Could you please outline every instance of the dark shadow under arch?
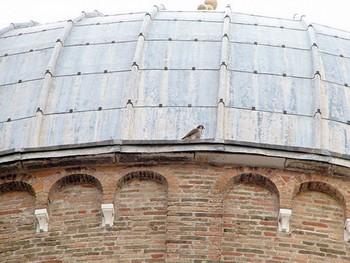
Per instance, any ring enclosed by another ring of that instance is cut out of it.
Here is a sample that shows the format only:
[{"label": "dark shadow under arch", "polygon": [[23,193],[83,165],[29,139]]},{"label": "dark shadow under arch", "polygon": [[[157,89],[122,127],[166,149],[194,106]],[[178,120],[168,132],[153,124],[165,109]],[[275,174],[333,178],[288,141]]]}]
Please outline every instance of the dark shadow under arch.
[{"label": "dark shadow under arch", "polygon": [[69,175],[64,177],[60,179],[56,182],[54,184],[51,188],[49,192],[49,196],[54,192],[61,189],[66,186],[69,185],[74,185],[89,184],[94,186],[103,193],[103,189],[101,184],[99,180],[96,178],[90,175],[84,174],[72,174],[74,175]]},{"label": "dark shadow under arch", "polygon": [[234,185],[242,183],[254,184],[260,186],[261,186],[267,189],[271,192],[276,194],[279,199],[279,191],[275,184],[268,178],[264,176],[259,174],[249,173],[245,173],[236,176],[231,179],[224,192],[228,192],[232,187]]},{"label": "dark shadow under arch", "polygon": [[136,179],[141,180],[150,180],[163,185],[167,188],[168,184],[166,179],[161,174],[151,171],[134,171],[136,172],[131,172],[125,175],[120,179],[119,180],[117,184],[117,189],[119,189],[129,182]]},{"label": "dark shadow under arch", "polygon": [[329,195],[334,198],[345,208],[346,208],[346,204],[345,199],[343,195],[339,190],[332,186],[324,182],[314,181],[310,181],[302,183],[294,189],[293,196],[293,200],[297,194],[302,192],[311,191],[315,191],[324,193]]},{"label": "dark shadow under arch", "polygon": [[22,191],[27,192],[31,195],[35,197],[36,195],[34,190],[32,186],[27,183],[20,181],[15,181],[6,183],[0,185],[0,194],[1,194],[13,191]]}]

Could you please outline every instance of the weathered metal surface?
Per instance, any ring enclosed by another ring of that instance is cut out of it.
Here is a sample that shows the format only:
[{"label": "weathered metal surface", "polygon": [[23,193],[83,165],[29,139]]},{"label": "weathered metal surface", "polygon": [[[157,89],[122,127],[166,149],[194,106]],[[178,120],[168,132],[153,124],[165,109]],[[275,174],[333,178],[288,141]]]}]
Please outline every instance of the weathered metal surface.
[{"label": "weathered metal surface", "polygon": [[[199,124],[206,126],[203,138],[229,140],[286,147],[304,147],[321,151],[329,151],[347,157],[350,153],[350,61],[350,33],[314,24],[312,34],[304,21],[273,18],[226,12],[175,12],[155,9],[150,14],[140,13],[105,16],[97,12],[83,14],[81,18],[71,21],[72,27],[69,33],[65,35],[55,65],[55,71],[47,73],[52,59],[56,40],[61,37],[68,22],[63,22],[19,28],[6,29],[0,38],[0,152],[13,149],[93,143],[109,140],[178,140],[190,129]],[[39,109],[41,121],[37,121],[37,108],[42,106],[42,90],[45,73],[52,75],[45,99],[45,107]],[[39,130],[38,139],[34,144],[32,138]],[[225,14],[230,17],[224,24]]]},{"label": "weathered metal surface", "polygon": [[230,30],[231,40],[237,42],[244,42],[252,43],[257,42],[257,44],[271,45],[276,46],[282,47],[282,45],[289,47],[303,49],[310,49],[311,46],[308,39],[308,34],[306,30],[298,30],[276,27],[267,26],[262,26],[251,24],[237,24],[233,23]]},{"label": "weathered metal surface", "polygon": [[295,114],[313,116],[313,107],[314,91],[312,85],[312,81],[309,79],[286,77],[260,74],[252,74],[248,72],[231,72],[230,77],[230,90],[229,99],[226,104],[226,106],[250,109],[254,107],[258,110],[283,113],[284,109],[288,114]]},{"label": "weathered metal surface", "polygon": [[113,41],[117,42],[124,41],[136,41],[142,22],[142,20],[135,20],[137,21],[123,22],[124,23],[117,22],[105,23],[101,22],[100,24],[82,25],[77,24],[74,26],[70,35],[66,42],[66,45],[83,45],[87,43],[93,44],[98,43],[102,43],[109,44]]},{"label": "weathered metal surface", "polygon": [[11,85],[5,86],[0,87],[0,122],[6,122],[10,118],[14,121],[23,118],[34,116],[37,109],[40,97],[41,87],[43,82],[41,79],[36,81],[24,82]]}]

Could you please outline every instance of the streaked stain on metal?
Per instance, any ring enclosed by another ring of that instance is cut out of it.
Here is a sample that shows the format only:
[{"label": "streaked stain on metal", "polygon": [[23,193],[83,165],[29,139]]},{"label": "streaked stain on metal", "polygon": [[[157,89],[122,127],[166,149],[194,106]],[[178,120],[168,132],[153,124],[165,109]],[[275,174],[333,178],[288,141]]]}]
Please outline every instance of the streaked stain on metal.
[{"label": "streaked stain on metal", "polygon": [[[76,21],[60,52],[47,96],[48,100],[42,116],[41,132],[38,147],[95,142],[107,140],[178,140],[190,129],[200,124],[205,125],[204,139],[215,139],[218,114],[223,114],[224,126],[221,139],[295,147],[319,148],[315,134],[321,134],[319,127],[321,122],[323,141],[320,149],[341,154],[350,154],[350,75],[350,33],[313,23],[319,53],[312,52],[309,33],[306,24],[301,21],[231,13],[227,49],[227,76],[225,80],[228,85],[222,113],[217,111],[220,76],[224,12],[173,12],[160,10],[143,33],[145,42],[139,41],[145,14],[141,13],[88,17]],[[42,83],[56,41],[62,32],[66,22],[61,22],[14,29],[4,33],[0,37],[0,151],[28,147],[35,132],[36,111],[39,106]],[[315,102],[315,63],[320,63],[322,70],[320,78],[322,104],[324,109],[319,120],[315,116],[315,110],[320,103]],[[136,53],[138,64],[132,67]],[[141,51],[136,50],[138,43]]]}]

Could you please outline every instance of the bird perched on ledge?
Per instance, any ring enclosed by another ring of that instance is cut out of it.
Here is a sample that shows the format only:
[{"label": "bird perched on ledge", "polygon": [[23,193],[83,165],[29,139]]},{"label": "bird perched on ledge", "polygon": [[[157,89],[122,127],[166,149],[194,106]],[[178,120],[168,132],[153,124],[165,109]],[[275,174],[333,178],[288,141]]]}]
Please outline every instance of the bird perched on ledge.
[{"label": "bird perched on ledge", "polygon": [[199,139],[200,138],[204,129],[204,126],[202,125],[197,126],[195,129],[192,130],[183,137],[182,140],[183,140]]}]

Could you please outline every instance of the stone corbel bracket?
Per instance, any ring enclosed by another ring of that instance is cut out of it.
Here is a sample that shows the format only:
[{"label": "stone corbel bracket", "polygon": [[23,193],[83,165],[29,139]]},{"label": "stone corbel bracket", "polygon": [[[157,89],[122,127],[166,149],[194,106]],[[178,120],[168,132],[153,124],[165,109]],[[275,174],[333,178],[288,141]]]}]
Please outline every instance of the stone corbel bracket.
[{"label": "stone corbel bracket", "polygon": [[279,210],[278,223],[278,228],[279,232],[286,233],[290,233],[290,219],[292,214],[292,210],[290,209],[281,209]]},{"label": "stone corbel bracket", "polygon": [[107,226],[108,227],[113,226],[114,218],[114,205],[112,204],[103,204],[101,205],[102,215],[102,225],[103,227]]},{"label": "stone corbel bracket", "polygon": [[36,229],[37,232],[47,232],[48,230],[48,226],[49,218],[48,214],[47,209],[36,209],[35,212],[35,216],[37,220]]},{"label": "stone corbel bracket", "polygon": [[350,218],[349,218],[345,220],[344,231],[344,239],[346,242],[350,242]]}]

